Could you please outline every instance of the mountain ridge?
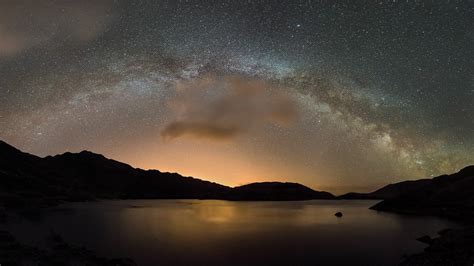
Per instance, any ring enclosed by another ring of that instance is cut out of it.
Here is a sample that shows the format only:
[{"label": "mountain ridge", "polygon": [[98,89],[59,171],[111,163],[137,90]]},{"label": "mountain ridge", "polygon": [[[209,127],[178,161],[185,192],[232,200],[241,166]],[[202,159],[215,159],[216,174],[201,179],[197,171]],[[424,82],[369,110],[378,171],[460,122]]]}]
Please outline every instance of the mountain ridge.
[{"label": "mountain ridge", "polygon": [[469,165],[452,174],[445,174],[432,178],[404,181],[387,185],[370,193],[347,193],[336,198],[341,199],[379,199],[382,200],[370,208],[377,211],[392,212],[406,214],[439,216],[465,222],[469,222],[474,221],[474,165]]},{"label": "mountain ridge", "polygon": [[336,198],[341,199],[379,199],[383,200],[396,198],[403,194],[413,191],[432,184],[432,182],[443,183],[447,183],[459,181],[458,179],[464,177],[468,176],[473,175],[474,171],[474,165],[470,165],[461,169],[457,172],[452,174],[444,174],[436,177],[402,181],[388,184],[374,191],[366,193],[351,192],[340,195]]},{"label": "mountain ridge", "polygon": [[[61,201],[71,201],[97,199],[171,199],[184,198],[207,199],[242,200],[302,200],[336,198],[328,192],[316,191],[301,184],[289,183],[267,182],[265,188],[251,184],[233,188],[216,183],[192,177],[188,177],[175,173],[162,172],[158,170],[143,170],[90,151],[82,151],[78,153],[67,152],[52,156],[47,156],[43,158],[23,152],[1,140],[0,147],[0,200],[19,205],[25,205],[33,199],[48,205],[48,202]],[[249,192],[249,186],[254,188]],[[267,184],[274,184],[270,188]]]}]

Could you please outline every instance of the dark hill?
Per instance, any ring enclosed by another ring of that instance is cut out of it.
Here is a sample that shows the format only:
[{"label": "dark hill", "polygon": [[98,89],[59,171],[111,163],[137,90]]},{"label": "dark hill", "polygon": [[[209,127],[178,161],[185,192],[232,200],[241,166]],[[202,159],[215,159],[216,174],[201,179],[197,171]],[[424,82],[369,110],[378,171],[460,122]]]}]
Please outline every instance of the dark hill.
[{"label": "dark hill", "polygon": [[337,197],[340,199],[386,199],[395,198],[401,195],[401,194],[409,192],[420,188],[431,182],[429,179],[422,179],[416,180],[405,181],[393,184],[387,185],[375,191],[368,193],[361,193],[351,192]]},{"label": "dark hill", "polygon": [[392,198],[388,198],[372,207],[371,208],[375,210],[405,213],[426,214],[438,215],[452,218],[465,219],[474,217],[474,166],[469,166],[456,173],[449,175],[444,175],[430,179],[418,180],[421,182],[415,182],[406,184],[400,194]]},{"label": "dark hill", "polygon": [[268,182],[263,182],[261,183],[254,183],[237,187],[232,190],[231,199],[236,200],[288,200],[331,199],[335,198],[331,193],[316,191],[300,184],[294,183]]},{"label": "dark hill", "polygon": [[106,158],[102,155],[86,151],[78,153],[66,153],[59,155],[42,158],[22,152],[3,142],[0,145],[0,192],[3,197],[16,197],[16,201],[32,198],[43,199],[50,201],[54,199],[75,200],[103,198],[218,198],[227,194],[230,188],[222,185],[189,177],[185,177],[174,173],[164,173],[155,170],[149,171],[134,168],[126,164]]},{"label": "dark hill", "polygon": [[0,199],[6,206],[17,207],[32,203],[39,206],[54,204],[61,201],[72,201],[94,199],[120,199],[173,198],[219,199],[240,200],[295,200],[324,199],[333,197],[330,193],[315,191],[302,185],[293,183],[261,183],[232,188],[218,184],[190,177],[185,177],[175,173],[166,173],[155,170],[147,170],[137,169],[125,164],[88,151],[77,153],[66,153],[59,155],[42,158],[22,152],[4,142],[0,142]]}]

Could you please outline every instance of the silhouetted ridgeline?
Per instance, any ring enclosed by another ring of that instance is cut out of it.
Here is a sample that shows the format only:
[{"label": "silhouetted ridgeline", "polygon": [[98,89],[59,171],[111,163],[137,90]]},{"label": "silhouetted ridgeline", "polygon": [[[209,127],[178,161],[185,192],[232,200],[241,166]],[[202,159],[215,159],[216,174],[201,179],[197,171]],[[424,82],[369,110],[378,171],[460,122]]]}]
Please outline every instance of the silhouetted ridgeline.
[{"label": "silhouetted ridgeline", "polygon": [[[370,208],[375,210],[417,214],[435,215],[464,220],[474,220],[474,166],[468,166],[457,173],[439,176],[432,179],[427,179],[415,181],[411,183],[405,184],[398,194],[393,197],[388,198]],[[397,184],[391,186],[397,186]]]},{"label": "silhouetted ridgeline", "polygon": [[404,193],[423,187],[426,184],[430,183],[430,179],[421,179],[419,180],[409,181],[405,181],[393,184],[387,185],[375,191],[368,193],[361,193],[351,192],[337,197],[340,199],[388,199],[397,197]]},{"label": "silhouetted ridgeline", "polygon": [[411,181],[405,181],[393,184],[390,184],[371,193],[349,193],[339,196],[338,199],[384,199],[370,209],[382,211],[387,211],[411,214],[420,214],[444,216],[445,217],[462,219],[474,217],[474,166],[468,166],[456,173],[448,175],[443,175],[430,179],[423,179]]},{"label": "silhouetted ridgeline", "polygon": [[336,198],[330,193],[326,192],[315,191],[307,187],[297,183],[266,182],[254,183],[237,187],[233,189],[229,199],[234,200],[243,200],[241,199],[250,200],[299,200],[322,199],[332,199]]},{"label": "silhouetted ridgeline", "polygon": [[270,182],[253,184],[232,188],[215,183],[190,177],[184,177],[175,173],[164,173],[157,170],[147,170],[137,169],[123,163],[106,158],[101,155],[86,151],[78,153],[70,153],[42,158],[22,152],[0,140],[0,196],[5,207],[21,207],[32,202],[40,206],[47,206],[62,201],[76,201],[94,199],[129,199],[162,198],[174,199],[181,198],[214,199],[245,200],[293,200],[326,199],[335,198],[332,194],[325,192],[318,192],[299,184]]}]

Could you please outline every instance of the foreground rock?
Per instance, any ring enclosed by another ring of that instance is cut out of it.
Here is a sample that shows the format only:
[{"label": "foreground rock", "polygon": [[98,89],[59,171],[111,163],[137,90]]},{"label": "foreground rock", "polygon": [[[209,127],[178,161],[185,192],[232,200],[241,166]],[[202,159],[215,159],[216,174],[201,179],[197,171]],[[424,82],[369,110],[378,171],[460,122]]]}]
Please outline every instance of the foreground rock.
[{"label": "foreground rock", "polygon": [[0,231],[0,261],[2,265],[76,265],[99,266],[133,266],[137,265],[130,259],[110,259],[99,257],[92,252],[83,248],[73,246],[66,243],[57,235],[52,234],[50,241],[51,243],[49,249],[40,249],[23,245],[17,242],[9,232],[5,231]]},{"label": "foreground rock", "polygon": [[431,244],[433,241],[433,240],[430,236],[426,235],[423,236],[418,238],[417,239],[417,240],[423,243],[427,244]]},{"label": "foreground rock", "polygon": [[[436,265],[443,266],[447,265],[456,266],[470,266],[474,265],[474,227],[468,227],[461,229],[451,229],[440,231],[440,237],[431,239],[428,241],[429,245],[423,253],[413,255],[406,259],[401,265],[411,266],[414,265]],[[423,238],[424,242],[429,238]]]}]

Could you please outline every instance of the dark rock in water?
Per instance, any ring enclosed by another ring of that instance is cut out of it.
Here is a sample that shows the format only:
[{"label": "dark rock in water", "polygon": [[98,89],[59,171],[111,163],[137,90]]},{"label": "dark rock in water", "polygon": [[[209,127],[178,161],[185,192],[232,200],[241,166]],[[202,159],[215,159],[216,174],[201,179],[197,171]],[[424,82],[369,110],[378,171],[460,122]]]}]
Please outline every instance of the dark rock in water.
[{"label": "dark rock in water", "polygon": [[342,212],[338,212],[334,214],[336,215],[334,216],[338,217],[342,217],[343,216]]},{"label": "dark rock in water", "polygon": [[417,240],[423,243],[430,244],[432,243],[433,239],[429,236],[426,235],[418,238],[417,239]]}]

